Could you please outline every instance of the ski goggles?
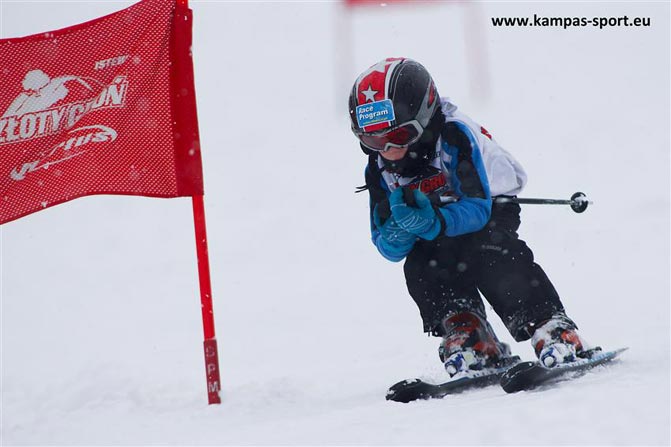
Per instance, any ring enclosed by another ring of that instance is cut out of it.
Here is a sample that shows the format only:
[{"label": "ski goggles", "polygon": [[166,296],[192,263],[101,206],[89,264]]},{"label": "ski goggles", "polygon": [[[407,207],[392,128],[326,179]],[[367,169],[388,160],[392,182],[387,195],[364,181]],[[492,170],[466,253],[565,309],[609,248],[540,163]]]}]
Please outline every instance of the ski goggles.
[{"label": "ski goggles", "polygon": [[379,152],[384,152],[392,148],[404,148],[418,141],[424,130],[417,120],[412,120],[390,130],[378,133],[364,133],[363,131],[352,129],[356,136],[365,147],[371,150]]}]

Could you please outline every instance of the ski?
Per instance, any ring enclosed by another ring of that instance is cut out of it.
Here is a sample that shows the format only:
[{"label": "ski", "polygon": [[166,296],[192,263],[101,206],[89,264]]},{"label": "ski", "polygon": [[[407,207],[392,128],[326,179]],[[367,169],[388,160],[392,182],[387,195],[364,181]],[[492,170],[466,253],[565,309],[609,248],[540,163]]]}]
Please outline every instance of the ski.
[{"label": "ski", "polygon": [[424,399],[438,399],[450,394],[456,394],[471,389],[480,388],[499,383],[502,375],[513,365],[519,362],[520,358],[516,355],[507,359],[504,363],[499,366],[480,370],[458,375],[448,381],[438,384],[429,383],[417,378],[405,380],[401,381],[390,387],[387,392],[386,399],[398,402],[407,403],[415,400]]},{"label": "ski", "polygon": [[530,390],[542,385],[553,383],[562,379],[567,379],[576,377],[595,367],[611,361],[628,348],[623,348],[611,351],[602,351],[601,348],[594,348],[586,353],[588,356],[569,363],[563,364],[550,368],[545,367],[537,361],[519,363],[506,371],[501,376],[500,383],[503,389],[508,393],[513,393],[525,390]]}]

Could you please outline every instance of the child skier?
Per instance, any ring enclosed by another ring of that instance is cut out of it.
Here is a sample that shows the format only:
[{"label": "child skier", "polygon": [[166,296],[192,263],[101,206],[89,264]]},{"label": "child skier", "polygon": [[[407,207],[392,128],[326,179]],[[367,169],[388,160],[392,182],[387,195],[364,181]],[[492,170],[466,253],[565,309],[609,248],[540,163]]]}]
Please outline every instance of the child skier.
[{"label": "child skier", "polygon": [[388,58],[371,67],[358,77],[350,94],[349,105],[352,129],[368,159],[365,178],[370,197],[370,217],[373,243],[386,259],[397,262],[405,258],[404,270],[408,291],[418,306],[426,332],[443,339],[439,349],[441,359],[449,375],[498,365],[511,355],[509,347],[498,340],[487,320],[481,294],[486,298],[516,341],[530,340],[540,361],[547,367],[574,360],[588,348],[576,332],[577,326],[566,314],[557,292],[543,270],[534,260],[533,253],[517,233],[520,223],[520,206],[512,202],[496,203],[492,198],[516,196],[526,184],[526,175],[519,163],[493,140],[485,129],[460,112],[448,98],[440,98],[431,76],[421,64],[407,58]]}]

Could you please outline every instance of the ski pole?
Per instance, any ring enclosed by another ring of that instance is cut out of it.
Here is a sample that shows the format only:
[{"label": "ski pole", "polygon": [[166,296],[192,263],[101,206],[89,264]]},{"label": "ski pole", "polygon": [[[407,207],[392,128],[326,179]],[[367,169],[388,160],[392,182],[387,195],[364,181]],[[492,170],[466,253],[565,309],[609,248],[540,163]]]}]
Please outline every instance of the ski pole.
[{"label": "ski pole", "polygon": [[[496,197],[492,200],[497,203],[535,204],[556,205],[569,205],[574,212],[582,214],[592,202],[588,200],[585,194],[581,192],[575,192],[569,200],[557,199],[529,198],[505,197]],[[453,197],[440,197],[441,203],[452,203],[457,201],[457,198]]]}]

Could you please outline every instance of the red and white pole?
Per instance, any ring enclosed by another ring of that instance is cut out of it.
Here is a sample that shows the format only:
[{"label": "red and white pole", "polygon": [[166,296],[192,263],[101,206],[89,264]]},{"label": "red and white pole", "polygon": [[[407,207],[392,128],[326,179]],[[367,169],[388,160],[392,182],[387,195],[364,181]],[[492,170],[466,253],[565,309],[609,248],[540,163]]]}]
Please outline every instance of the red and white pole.
[{"label": "red and white pole", "polygon": [[[215,336],[215,332],[211,285],[204,202],[203,195],[195,195],[192,199],[198,266],[199,280],[204,337],[203,341],[208,399],[208,404],[221,404],[221,399],[219,393],[221,388],[218,355],[217,341]],[[188,11],[188,0],[176,0],[176,16],[190,17],[190,11]],[[186,30],[173,31],[181,34],[182,40],[176,40],[176,44],[184,45],[185,40],[189,46],[187,50],[190,54],[191,36],[191,27]],[[195,125],[193,138],[197,138],[197,118],[195,114],[195,102],[193,108],[194,112],[193,116],[179,117]],[[188,71],[191,77],[187,83],[191,85],[189,90],[193,90],[192,68]],[[195,101],[195,94],[192,93],[190,101]],[[187,39],[185,36],[185,32],[189,34]]]},{"label": "red and white pole", "polygon": [[215,333],[210,274],[203,195],[192,197],[198,264],[202,316],[204,335],[204,350],[208,397],[208,404],[220,404],[220,379],[217,344]]}]

